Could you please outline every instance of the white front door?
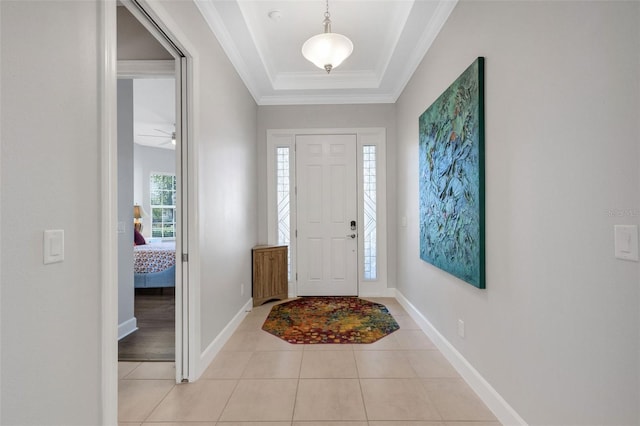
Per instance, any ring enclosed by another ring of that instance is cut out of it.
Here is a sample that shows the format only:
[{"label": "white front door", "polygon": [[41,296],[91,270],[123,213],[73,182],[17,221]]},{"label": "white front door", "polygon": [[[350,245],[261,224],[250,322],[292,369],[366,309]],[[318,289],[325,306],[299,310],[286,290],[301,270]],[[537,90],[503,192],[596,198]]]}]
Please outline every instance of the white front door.
[{"label": "white front door", "polygon": [[298,296],[325,295],[358,295],[358,284],[357,269],[358,248],[357,229],[351,229],[357,219],[356,135],[296,135],[297,227],[298,284],[297,289]]}]

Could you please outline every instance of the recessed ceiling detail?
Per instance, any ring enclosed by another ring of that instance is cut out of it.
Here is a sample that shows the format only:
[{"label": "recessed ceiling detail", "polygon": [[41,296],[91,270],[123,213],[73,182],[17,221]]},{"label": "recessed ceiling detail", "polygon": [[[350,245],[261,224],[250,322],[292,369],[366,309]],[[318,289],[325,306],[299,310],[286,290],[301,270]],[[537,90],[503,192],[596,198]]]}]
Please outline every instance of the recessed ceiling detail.
[{"label": "recessed ceiling detail", "polygon": [[319,32],[326,6],[325,0],[231,0],[227,1],[201,0],[196,2],[203,16],[256,101],[260,105],[301,104],[390,103],[395,102],[454,8],[458,0],[413,1],[409,0],[332,0],[330,6],[333,31],[347,36],[354,44],[353,54],[343,63],[329,74],[313,65],[302,56],[301,47],[303,42]]}]

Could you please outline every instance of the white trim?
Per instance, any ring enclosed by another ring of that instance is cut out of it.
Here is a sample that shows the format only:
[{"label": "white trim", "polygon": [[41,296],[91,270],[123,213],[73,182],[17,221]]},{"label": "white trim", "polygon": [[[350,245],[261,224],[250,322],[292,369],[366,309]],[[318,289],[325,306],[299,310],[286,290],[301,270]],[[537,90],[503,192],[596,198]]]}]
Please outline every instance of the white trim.
[{"label": "white trim", "polygon": [[175,78],[175,60],[117,60],[117,70],[118,78]]},{"label": "white trim", "polygon": [[254,99],[258,103],[259,95],[259,90],[257,90],[255,81],[244,60],[242,55],[237,47],[233,38],[226,28],[222,19],[212,1],[193,1],[204,18],[207,24],[214,34],[216,38],[220,41],[220,45],[233,65],[236,71]]},{"label": "white trim", "polygon": [[360,290],[359,297],[383,297],[396,298],[396,288],[373,289],[365,288]]},{"label": "white trim", "polygon": [[125,337],[138,330],[137,323],[137,317],[132,317],[132,318],[118,325],[118,341]]},{"label": "white trim", "polygon": [[364,238],[358,238],[358,245],[359,259],[358,263],[359,271],[359,294],[371,296],[385,293],[388,286],[388,274],[387,269],[389,253],[387,251],[387,220],[386,189],[387,185],[386,164],[386,128],[373,128],[366,130],[360,130],[357,135],[358,153],[358,199],[359,203],[358,220],[358,234],[362,233],[364,221],[364,208],[361,204],[364,196],[362,151],[364,146],[376,146],[376,195],[377,259],[377,280],[364,280]]},{"label": "white trim", "polygon": [[253,298],[251,298],[237,313],[224,328],[207,347],[200,356],[200,368],[194,380],[198,379],[208,367],[215,357],[237,329],[249,312],[251,312],[253,303]]},{"label": "white trim", "polygon": [[490,384],[463,356],[430,322],[401,292],[396,289],[395,296],[398,301],[412,318],[417,322],[420,327],[445,357],[493,413],[502,424],[507,425],[528,425],[525,421],[504,399]]},{"label": "white trim", "polygon": [[435,40],[457,4],[458,0],[439,1],[437,7],[430,21],[424,25],[425,30],[418,41],[416,47],[412,52],[412,56],[408,59],[403,67],[403,71],[397,80],[398,82],[392,94],[395,103],[398,99]]},{"label": "white trim", "polygon": [[397,96],[395,95],[381,93],[373,94],[355,94],[351,95],[339,94],[315,94],[309,93],[303,96],[291,95],[263,95],[256,99],[259,106],[276,105],[327,105],[350,104],[374,104],[395,103],[399,95],[403,91],[400,91]]},{"label": "white trim", "polygon": [[101,207],[100,228],[101,254],[100,264],[101,272],[101,345],[102,361],[101,367],[102,415],[102,425],[117,425],[118,395],[117,351],[118,295],[117,270],[117,120],[117,87],[116,54],[117,48],[116,33],[116,2],[111,0],[98,3],[98,79],[100,130],[100,193]]}]

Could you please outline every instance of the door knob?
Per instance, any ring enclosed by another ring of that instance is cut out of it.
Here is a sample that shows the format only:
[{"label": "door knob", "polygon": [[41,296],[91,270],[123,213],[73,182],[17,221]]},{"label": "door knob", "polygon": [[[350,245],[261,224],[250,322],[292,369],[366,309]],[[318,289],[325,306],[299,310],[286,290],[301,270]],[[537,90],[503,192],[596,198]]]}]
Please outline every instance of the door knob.
[{"label": "door knob", "polygon": [[347,237],[349,237],[353,239],[355,239],[357,235],[354,233],[352,234],[348,234]]}]

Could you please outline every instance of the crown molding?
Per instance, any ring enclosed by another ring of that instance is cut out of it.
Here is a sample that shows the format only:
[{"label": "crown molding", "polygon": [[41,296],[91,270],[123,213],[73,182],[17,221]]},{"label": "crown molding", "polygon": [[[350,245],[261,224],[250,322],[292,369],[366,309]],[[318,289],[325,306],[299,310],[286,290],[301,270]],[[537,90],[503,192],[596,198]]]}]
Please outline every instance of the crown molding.
[{"label": "crown molding", "polygon": [[308,93],[295,95],[267,95],[260,98],[258,104],[262,106],[271,105],[327,105],[350,104],[375,104],[394,103],[396,99],[386,94],[336,94],[332,95],[314,94],[309,94]]},{"label": "crown molding", "polygon": [[247,88],[254,99],[257,103],[260,95],[256,82],[252,77],[247,66],[234,41],[223,22],[222,18],[211,1],[203,0],[196,0],[194,2],[210,28],[219,42],[221,46]]},{"label": "crown molding", "polygon": [[363,72],[346,72],[336,71],[329,76],[324,70],[316,69],[316,71],[300,73],[279,73],[276,78],[273,84],[273,90],[324,90],[347,89],[378,89],[380,86],[380,78],[373,72],[361,71]]},{"label": "crown molding", "polygon": [[[214,2],[210,0],[194,0],[196,5],[238,74],[258,105],[285,105],[394,103],[401,94],[459,0],[440,0],[426,25],[419,23],[420,16],[412,18],[413,9],[423,10],[428,6],[428,2],[414,1],[410,12],[397,18],[405,23],[396,40],[389,44],[391,51],[375,70],[366,72],[334,73],[329,78],[324,72],[284,73],[274,74],[263,57],[253,31],[249,29],[251,43],[241,46],[234,40]],[[417,43],[407,52],[402,50],[401,43],[403,36],[411,37],[411,33],[418,35]],[[233,6],[226,3],[226,7],[236,7],[228,11],[237,19],[236,13],[242,16],[246,23],[246,12],[236,0]],[[409,25],[413,25],[413,29],[407,29]],[[247,49],[255,52],[247,53]],[[418,32],[421,27],[424,31]]]},{"label": "crown molding", "polygon": [[397,100],[401,94],[435,40],[445,23],[457,4],[459,0],[445,0],[439,2],[432,18],[425,27],[425,30],[420,37],[416,46],[403,69],[402,73],[397,80],[397,83],[392,92],[395,100]]}]

